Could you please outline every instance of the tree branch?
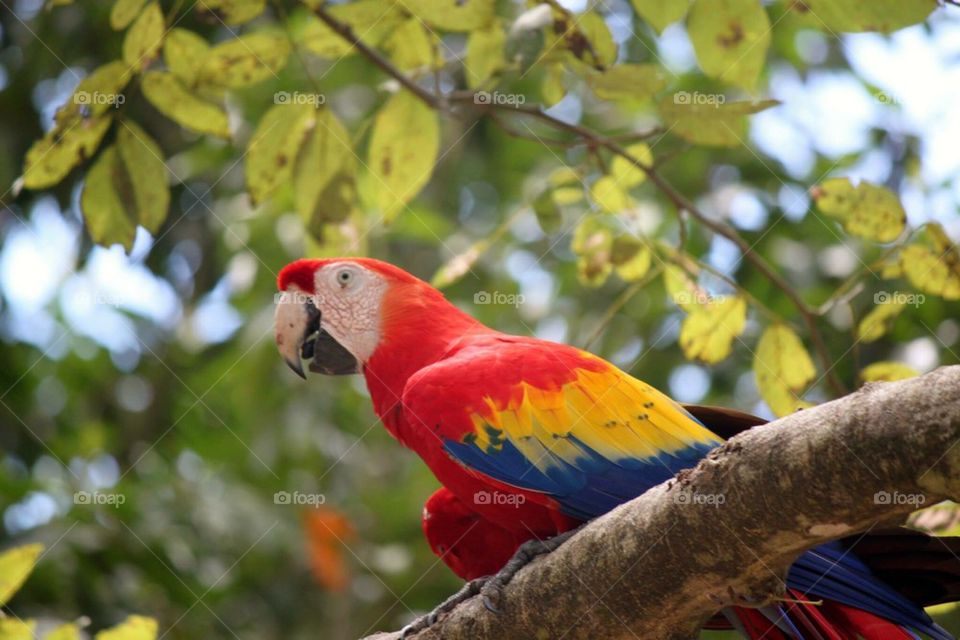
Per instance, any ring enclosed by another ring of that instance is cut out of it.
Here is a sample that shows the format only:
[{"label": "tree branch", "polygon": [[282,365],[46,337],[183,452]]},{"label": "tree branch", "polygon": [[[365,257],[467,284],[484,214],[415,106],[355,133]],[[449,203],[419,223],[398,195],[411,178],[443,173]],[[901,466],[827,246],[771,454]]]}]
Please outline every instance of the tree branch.
[{"label": "tree branch", "polygon": [[[821,543],[902,519],[916,507],[914,500],[877,500],[876,495],[924,496],[927,504],[960,494],[960,366],[953,365],[907,381],[869,384],[849,396],[757,427],[726,442],[695,467],[593,522],[556,551],[521,570],[504,591],[500,615],[486,611],[478,596],[468,600],[415,637],[473,640],[546,637],[583,638],[692,638],[713,612],[730,605],[758,606],[782,595],[786,570],[800,553]],[[396,640],[399,633],[381,633],[369,639]]]}]

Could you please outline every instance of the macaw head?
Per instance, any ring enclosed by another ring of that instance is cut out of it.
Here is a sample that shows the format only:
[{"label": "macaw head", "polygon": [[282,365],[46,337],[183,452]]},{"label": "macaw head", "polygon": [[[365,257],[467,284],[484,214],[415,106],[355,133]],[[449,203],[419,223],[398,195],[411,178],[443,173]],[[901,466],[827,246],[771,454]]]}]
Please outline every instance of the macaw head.
[{"label": "macaw head", "polygon": [[289,367],[301,377],[305,377],[301,360],[308,360],[310,371],[332,375],[359,373],[380,345],[384,331],[384,310],[389,307],[390,292],[396,292],[405,285],[431,287],[410,274],[390,264],[375,259],[346,257],[320,260],[301,259],[287,265],[278,275],[278,294],[275,315],[275,336],[278,349]]}]

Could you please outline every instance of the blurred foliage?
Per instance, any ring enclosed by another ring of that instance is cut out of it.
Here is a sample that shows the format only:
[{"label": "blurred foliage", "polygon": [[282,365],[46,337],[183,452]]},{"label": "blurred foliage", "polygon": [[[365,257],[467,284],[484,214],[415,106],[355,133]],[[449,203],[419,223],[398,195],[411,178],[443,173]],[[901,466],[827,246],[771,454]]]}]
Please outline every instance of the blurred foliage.
[{"label": "blurred foliage", "polygon": [[[820,152],[802,177],[752,144],[750,116],[778,108],[767,87],[776,73],[838,72],[875,94],[851,69],[842,32],[925,29],[957,19],[933,0],[823,1],[696,0],[525,4],[474,0],[357,1],[341,4],[257,0],[21,2],[0,17],[0,157],[1,254],[0,503],[9,544],[45,544],[43,557],[7,609],[51,628],[86,615],[93,631],[155,618],[164,637],[345,638],[396,627],[452,592],[458,583],[421,540],[419,510],[436,483],[414,455],[403,454],[377,423],[359,379],[297,379],[288,372],[271,345],[271,295],[281,265],[303,255],[366,254],[388,259],[444,288],[450,298],[496,328],[584,345],[677,397],[778,415],[834,397],[868,380],[895,379],[957,360],[960,255],[944,221],[908,216],[898,194],[907,186],[933,191],[919,176],[916,138],[874,122],[869,145],[841,158]],[[878,182],[858,178],[858,161],[880,155],[889,168]],[[667,64],[661,54],[680,38],[699,66]],[[743,201],[763,213],[760,225],[743,217]],[[0,574],[0,595],[18,585]]]}]

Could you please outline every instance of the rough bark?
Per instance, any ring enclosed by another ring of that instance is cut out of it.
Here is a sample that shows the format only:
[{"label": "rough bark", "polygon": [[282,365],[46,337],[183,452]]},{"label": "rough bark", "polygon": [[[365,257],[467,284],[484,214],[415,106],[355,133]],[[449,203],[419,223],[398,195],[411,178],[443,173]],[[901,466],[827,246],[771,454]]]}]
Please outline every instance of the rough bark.
[{"label": "rough bark", "polygon": [[[698,465],[591,523],[554,553],[537,560],[519,572],[503,592],[502,613],[487,612],[478,597],[466,601],[416,637],[455,640],[562,638],[693,638],[711,614],[728,605],[766,603],[783,592],[785,571],[801,552],[819,544],[901,519],[918,506],[960,494],[960,368],[952,365],[911,380],[869,384],[848,396],[749,430],[714,450]],[[395,632],[370,636],[379,640],[400,638]]]}]

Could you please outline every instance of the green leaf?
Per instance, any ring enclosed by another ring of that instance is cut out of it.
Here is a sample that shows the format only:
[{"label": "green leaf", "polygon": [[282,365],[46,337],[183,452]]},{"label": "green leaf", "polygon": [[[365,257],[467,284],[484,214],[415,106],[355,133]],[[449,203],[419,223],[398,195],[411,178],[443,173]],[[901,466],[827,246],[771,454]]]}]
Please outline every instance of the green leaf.
[{"label": "green leaf", "polygon": [[0,553],[0,606],[5,605],[18,590],[32,571],[38,559],[44,548],[42,544],[30,544],[13,548]]},{"label": "green leaf", "polygon": [[634,8],[638,15],[655,29],[660,34],[668,25],[678,21],[686,15],[689,7],[689,0],[631,0]]},{"label": "green leaf", "polygon": [[741,334],[745,326],[747,306],[744,300],[736,296],[725,296],[711,299],[707,304],[695,306],[692,312],[684,319],[679,338],[679,343],[687,359],[695,359],[710,364],[718,363],[726,358],[731,352],[733,339]]},{"label": "green leaf", "polygon": [[151,2],[142,12],[125,35],[123,46],[123,60],[133,69],[143,69],[157,56],[163,43],[165,32],[165,24],[164,17],[158,2]]},{"label": "green leaf", "polygon": [[[610,165],[610,175],[621,187],[628,189],[642,183],[646,178],[646,173],[624,157],[620,156],[614,156]],[[644,143],[636,143],[624,149],[628,154],[637,160],[644,166],[653,167],[653,155],[648,145]]]},{"label": "green leaf", "polygon": [[116,147],[111,146],[103,150],[88,172],[85,179],[80,203],[88,231],[94,242],[103,246],[121,244],[127,252],[131,251],[136,235],[136,222],[130,214],[127,206],[131,201],[124,168]]},{"label": "green leaf", "polygon": [[894,322],[906,305],[904,301],[894,300],[881,300],[860,322],[857,329],[857,337],[861,342],[868,343],[873,342],[884,336],[891,328]]},{"label": "green leaf", "polygon": [[0,640],[33,640],[37,637],[35,632],[36,622],[32,620],[23,621],[15,618],[0,618]]},{"label": "green leaf", "polygon": [[439,125],[436,113],[407,91],[401,91],[390,98],[378,113],[375,119],[368,152],[368,164],[375,179],[376,202],[388,223],[414,197],[429,180],[438,157],[440,137]]},{"label": "green leaf", "polygon": [[611,258],[614,236],[613,229],[605,215],[590,214],[584,217],[574,231],[571,243],[571,248],[577,256],[578,279],[586,286],[595,287],[602,285],[613,271],[613,266]]},{"label": "green leaf", "polygon": [[864,368],[860,373],[861,379],[866,382],[887,381],[893,381],[911,378],[920,374],[913,368],[901,363],[890,361],[883,361],[874,363]]},{"label": "green leaf", "polygon": [[638,281],[646,275],[651,265],[652,259],[652,252],[642,240],[629,235],[623,235],[614,239],[611,249],[611,262],[617,275],[622,279],[629,282]]},{"label": "green leaf", "polygon": [[316,125],[316,111],[311,105],[286,103],[271,107],[261,118],[248,144],[245,160],[245,170],[247,189],[254,204],[259,204],[272,195],[280,185],[290,179],[295,161],[310,129]]},{"label": "green leaf", "polygon": [[888,189],[863,181],[854,187],[848,178],[833,178],[823,182],[811,191],[820,211],[840,221],[848,233],[879,242],[892,242],[903,232],[906,222],[906,215],[898,198]]},{"label": "green leaf", "polygon": [[157,635],[157,622],[151,618],[137,615],[130,615],[125,621],[118,625],[109,629],[98,632],[95,636],[93,640],[155,640]]},{"label": "green leaf", "polygon": [[491,0],[405,0],[404,8],[414,15],[422,19],[431,26],[438,29],[449,31],[470,31],[486,27],[494,19],[495,2]]},{"label": "green leaf", "polygon": [[537,218],[539,224],[544,233],[552,233],[558,231],[562,226],[562,215],[559,209],[558,203],[553,199],[553,194],[550,190],[546,190],[537,197],[532,204],[533,209]]},{"label": "green leaf", "polygon": [[71,96],[55,115],[55,126],[31,146],[26,155],[24,165],[24,186],[31,189],[43,189],[57,184],[76,166],[93,156],[111,123],[115,105],[122,103],[124,97],[121,92],[130,77],[127,65],[121,61],[113,61],[98,68],[80,82]]},{"label": "green leaf", "polygon": [[117,149],[133,191],[134,215],[138,223],[153,234],[157,232],[167,217],[170,199],[167,168],[164,162],[162,152],[156,142],[133,121],[122,121],[117,133]]},{"label": "green leaf", "polygon": [[608,68],[602,72],[592,72],[586,76],[587,83],[598,98],[614,100],[623,99],[645,99],[660,91],[666,84],[660,66],[653,64],[620,64]]},{"label": "green leaf", "polygon": [[[592,11],[587,11],[576,18],[576,28],[572,28],[568,40],[571,50],[578,59],[590,62],[596,67],[609,67],[616,62],[618,50],[604,19],[598,14]],[[577,29],[589,42],[590,46],[582,49],[576,34]]]},{"label": "green leaf", "polygon": [[108,115],[78,121],[70,127],[61,131],[56,127],[32,145],[25,156],[24,171],[24,186],[31,189],[41,189],[51,187],[59,183],[73,168],[93,155],[112,121],[112,115]]},{"label": "green leaf", "polygon": [[211,49],[204,60],[199,73],[198,80],[211,85],[232,88],[242,88],[276,76],[279,71],[286,65],[290,50],[290,45],[286,36],[278,31],[262,31],[238,37],[215,46]]},{"label": "green leaf", "polygon": [[440,41],[434,33],[429,31],[419,19],[412,17],[399,24],[395,31],[384,42],[383,46],[396,66],[402,70],[428,69],[439,68],[443,63],[442,55],[438,55],[441,45]]},{"label": "green leaf", "polygon": [[900,253],[900,263],[903,273],[912,284],[923,292],[939,296],[947,300],[960,300],[960,250],[954,245],[938,223],[930,223],[925,226],[923,238],[919,241],[903,248]]},{"label": "green leaf", "polygon": [[319,237],[324,224],[341,222],[349,218],[357,207],[356,164],[349,134],[330,109],[325,108],[316,112],[316,123],[299,152],[294,170],[294,197],[297,210],[305,224],[315,237]]},{"label": "green leaf", "polygon": [[154,71],[146,73],[142,81],[142,90],[149,101],[162,113],[181,125],[200,133],[206,133],[225,138],[230,136],[227,113],[219,106],[204,100],[187,90],[172,73]]},{"label": "green leaf", "polygon": [[754,90],[762,70],[771,39],[770,23],[763,5],[756,0],[694,0],[687,21],[688,32],[701,68],[707,75],[739,86],[749,91]]},{"label": "green leaf", "polygon": [[602,176],[595,181],[591,187],[591,198],[599,207],[610,213],[618,213],[626,209],[630,206],[630,199],[617,182],[611,176]]},{"label": "green leaf", "polygon": [[180,28],[175,28],[168,33],[164,42],[164,60],[170,71],[187,85],[192,86],[197,80],[201,67],[209,52],[210,47],[202,37],[191,31]]},{"label": "green leaf", "polygon": [[747,135],[747,116],[777,105],[778,101],[770,100],[755,102],[725,102],[724,96],[717,94],[706,94],[683,92],[678,92],[659,103],[659,111],[671,133],[698,145],[735,147],[745,142]]},{"label": "green leaf", "polygon": [[247,22],[260,15],[265,10],[266,0],[199,0],[196,7],[201,13],[208,12],[215,15],[228,26],[235,26]]},{"label": "green leaf", "polygon": [[664,269],[664,283],[665,289],[671,301],[686,312],[691,313],[695,311],[699,305],[708,303],[710,295],[700,287],[698,283],[680,266],[673,264],[668,264]]},{"label": "green leaf", "polygon": [[550,64],[547,67],[542,80],[541,88],[542,100],[545,106],[551,106],[561,101],[566,94],[566,90],[563,83],[564,77],[564,66],[561,64]]},{"label": "green leaf", "polygon": [[493,21],[487,28],[471,31],[467,39],[466,54],[464,70],[468,87],[472,89],[482,87],[484,83],[505,66],[504,50],[506,39],[506,34],[500,21]]},{"label": "green leaf", "polygon": [[129,26],[138,16],[147,0],[116,0],[112,6],[109,20],[111,27],[115,30],[122,30]]},{"label": "green leaf", "polygon": [[[333,17],[351,27],[355,35],[364,43],[375,47],[395,31],[397,26],[408,18],[401,12],[398,4],[379,0],[360,0],[355,2],[330,6],[328,10]],[[298,40],[309,51],[319,56],[330,58],[339,58],[353,53],[354,46],[315,17],[311,17]]]},{"label": "green leaf", "polygon": [[808,406],[797,395],[813,380],[816,372],[811,359],[797,334],[786,325],[776,324],[767,328],[762,335],[758,344],[754,359],[754,370],[757,386],[761,395],[771,409],[776,415],[781,416],[794,412],[797,408]]},{"label": "green leaf", "polygon": [[791,2],[787,3],[790,10],[805,18],[806,26],[818,29],[849,32],[874,31],[888,33],[907,26],[923,22],[938,5],[937,0],[804,0],[800,2]]}]

